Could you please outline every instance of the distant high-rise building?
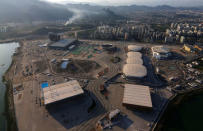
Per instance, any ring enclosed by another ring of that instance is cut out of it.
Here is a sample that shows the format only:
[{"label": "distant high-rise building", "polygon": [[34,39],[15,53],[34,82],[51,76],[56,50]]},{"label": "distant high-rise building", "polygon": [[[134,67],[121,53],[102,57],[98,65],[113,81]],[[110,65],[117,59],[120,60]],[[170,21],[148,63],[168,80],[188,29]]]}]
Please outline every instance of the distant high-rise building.
[{"label": "distant high-rise building", "polygon": [[174,23],[171,23],[171,28],[174,28]]},{"label": "distant high-rise building", "polygon": [[61,38],[61,34],[50,32],[47,34],[49,35],[49,39],[52,41],[55,41],[56,42],[60,40]]},{"label": "distant high-rise building", "polygon": [[0,26],[0,32],[7,32],[7,27],[5,26]]},{"label": "distant high-rise building", "polygon": [[75,39],[78,39],[78,32],[75,32]]},{"label": "distant high-rise building", "polygon": [[171,32],[168,28],[166,31],[166,35],[169,35]]},{"label": "distant high-rise building", "polygon": [[128,33],[125,33],[125,40],[128,40],[128,35],[129,37]]},{"label": "distant high-rise building", "polygon": [[174,41],[173,37],[165,37],[165,43],[170,43],[174,42]]},{"label": "distant high-rise building", "polygon": [[185,38],[186,37],[182,36],[180,38],[180,43],[184,43],[185,42]]}]

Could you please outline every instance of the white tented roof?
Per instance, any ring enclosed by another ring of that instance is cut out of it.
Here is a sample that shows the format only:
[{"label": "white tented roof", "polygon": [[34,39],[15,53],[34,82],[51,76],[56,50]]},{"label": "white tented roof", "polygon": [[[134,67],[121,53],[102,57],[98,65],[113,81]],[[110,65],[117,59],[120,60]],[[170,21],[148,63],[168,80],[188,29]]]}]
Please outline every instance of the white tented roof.
[{"label": "white tented roof", "polygon": [[123,71],[124,75],[127,77],[144,78],[142,77],[145,77],[147,74],[147,70],[145,66],[138,64],[126,64],[125,66],[124,64]]},{"label": "white tented roof", "polygon": [[139,106],[143,107],[147,107],[152,108],[152,103],[151,98],[150,91],[148,86],[136,85],[129,84],[125,84],[124,92],[123,103],[126,104]]},{"label": "white tented roof", "polygon": [[128,52],[127,55],[128,58],[133,57],[140,57],[141,59],[142,55],[142,54],[138,52]]},{"label": "white tented roof", "polygon": [[45,105],[58,101],[68,98],[78,95],[83,94],[84,92],[78,82],[79,81],[74,80],[64,83],[55,85],[41,89],[43,90],[44,102]]},{"label": "white tented roof", "polygon": [[128,51],[135,51],[136,52],[141,51],[143,47],[142,46],[134,45],[128,45]]},{"label": "white tented roof", "polygon": [[126,63],[129,64],[138,64],[142,65],[143,63],[143,62],[142,58],[138,57],[129,57],[131,58],[127,58]]}]

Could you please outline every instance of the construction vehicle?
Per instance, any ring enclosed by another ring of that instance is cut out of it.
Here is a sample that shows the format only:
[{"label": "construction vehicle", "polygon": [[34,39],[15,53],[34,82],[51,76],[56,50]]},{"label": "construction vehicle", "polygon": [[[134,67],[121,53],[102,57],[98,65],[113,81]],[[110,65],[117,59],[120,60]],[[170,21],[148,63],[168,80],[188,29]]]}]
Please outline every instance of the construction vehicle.
[{"label": "construction vehicle", "polygon": [[199,45],[194,45],[194,48],[198,50],[198,51],[202,51],[203,49],[198,46]]},{"label": "construction vehicle", "polygon": [[116,110],[113,110],[105,114],[96,124],[96,129],[97,131],[101,131],[105,129],[109,129],[108,128],[110,129],[114,126],[112,125],[118,124],[123,116],[124,116],[119,109],[114,109]]}]

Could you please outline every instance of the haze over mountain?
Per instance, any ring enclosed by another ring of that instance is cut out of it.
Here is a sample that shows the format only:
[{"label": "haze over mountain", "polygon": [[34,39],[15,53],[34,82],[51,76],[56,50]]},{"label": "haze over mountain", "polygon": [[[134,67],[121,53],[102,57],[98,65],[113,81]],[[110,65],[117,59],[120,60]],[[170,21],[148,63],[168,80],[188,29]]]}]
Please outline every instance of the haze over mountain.
[{"label": "haze over mountain", "polygon": [[41,21],[53,21],[59,19],[67,19],[71,17],[72,16],[72,12],[69,11],[65,6],[54,4],[49,3],[36,0],[0,0],[0,22],[22,22]]},{"label": "haze over mountain", "polygon": [[43,0],[46,1],[57,3],[63,3],[61,4],[70,3],[75,3],[73,4],[83,3],[97,5],[112,6],[116,6],[133,5],[140,5],[153,6],[166,5],[178,7],[183,7],[183,6],[187,7],[196,6],[203,6],[203,1],[201,0]]},{"label": "haze over mountain", "polygon": [[108,9],[104,9],[104,7],[97,6],[81,5],[77,5],[71,4],[73,5],[67,5],[55,4],[47,2],[36,0],[0,0],[0,23],[15,22],[22,22],[29,23],[35,21],[52,21],[63,20],[67,20],[67,24],[71,23],[74,21],[85,17],[90,19],[93,17],[96,19],[102,19],[109,18],[116,19],[120,16],[118,16]]},{"label": "haze over mountain", "polygon": [[[173,7],[166,5],[152,7],[152,6],[130,5],[125,5],[128,3],[136,3],[130,0],[125,0],[127,1],[123,2],[120,0],[116,1],[114,0],[110,0],[102,1],[98,0],[94,1],[90,0],[89,1],[83,0],[76,0],[72,1],[62,0],[58,0],[57,3],[61,3],[63,4],[50,3],[52,2],[56,2],[56,0],[0,0],[0,23],[13,22],[21,22],[44,21],[48,21],[67,20],[66,24],[69,24],[76,20],[83,18],[95,19],[99,20],[104,19],[102,20],[115,19],[119,19],[137,11],[151,12],[152,11],[173,11],[181,9],[198,9],[203,10],[202,6],[193,8],[191,7]],[[74,3],[78,3],[79,2],[87,3],[85,2],[92,3],[90,4],[72,4]],[[104,6],[98,5],[98,4],[105,3],[105,1],[108,6]],[[112,3],[117,3],[123,5],[121,6],[115,6]],[[199,2],[200,6],[203,1],[194,0]],[[157,4],[158,0],[151,0]],[[148,5],[147,0],[142,0]],[[141,2],[142,1],[138,0],[137,2]],[[185,0],[183,1],[187,2],[189,1]],[[167,3],[168,0],[164,1]],[[65,4],[67,2],[70,4]],[[170,0],[173,1],[177,1],[175,0]],[[45,1],[49,1],[50,2],[45,2]],[[93,3],[97,3],[96,4],[92,4]]]}]

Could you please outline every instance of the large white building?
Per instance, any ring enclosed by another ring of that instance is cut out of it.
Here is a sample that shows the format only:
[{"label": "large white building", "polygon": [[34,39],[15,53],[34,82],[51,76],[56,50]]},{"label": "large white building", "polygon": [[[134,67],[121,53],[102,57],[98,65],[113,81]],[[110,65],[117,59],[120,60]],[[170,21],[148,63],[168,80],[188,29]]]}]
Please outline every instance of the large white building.
[{"label": "large white building", "polygon": [[123,68],[123,73],[125,77],[130,79],[137,78],[142,78],[146,76],[147,75],[147,71],[146,67],[140,64],[125,64]]},{"label": "large white building", "polygon": [[83,94],[84,92],[77,80],[73,80],[65,83],[64,83],[51,86],[49,86],[45,88],[42,89],[43,99],[44,97],[44,103],[45,105],[59,101],[75,96]]},{"label": "large white building", "polygon": [[151,97],[150,90],[148,86],[138,85],[128,84],[123,85],[125,86],[124,91],[123,104],[127,106],[132,106],[142,108],[152,109],[153,105],[152,107],[152,102]]},{"label": "large white building", "polygon": [[155,46],[151,48],[153,56],[154,57],[157,59],[165,59],[169,57],[170,55],[171,57],[171,53],[169,49],[163,46]]}]

